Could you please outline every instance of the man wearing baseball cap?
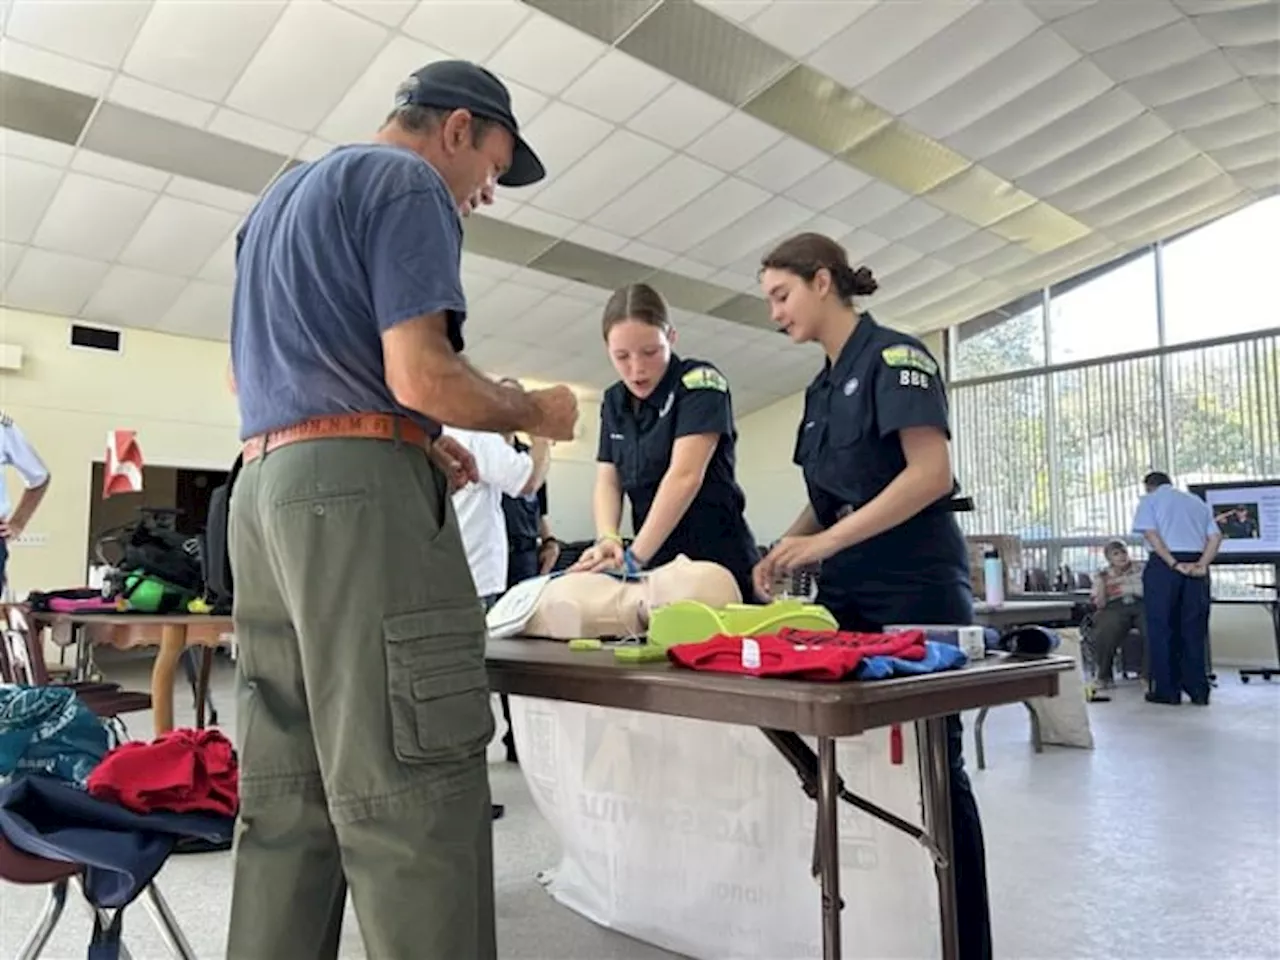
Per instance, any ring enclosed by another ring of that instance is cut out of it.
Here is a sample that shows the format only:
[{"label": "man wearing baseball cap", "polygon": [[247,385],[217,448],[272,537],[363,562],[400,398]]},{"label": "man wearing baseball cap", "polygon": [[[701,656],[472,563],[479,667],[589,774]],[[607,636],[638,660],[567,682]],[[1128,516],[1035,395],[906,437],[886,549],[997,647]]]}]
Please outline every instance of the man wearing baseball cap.
[{"label": "man wearing baseball cap", "polygon": [[229,528],[240,683],[240,808],[228,952],[233,960],[336,958],[345,896],[349,888],[369,957],[486,960],[496,957],[490,799],[484,751],[494,732],[484,659],[485,625],[450,503],[450,489],[475,480],[475,462],[457,443],[441,437],[440,426],[571,439],[577,403],[566,386],[527,392],[509,390],[472,369],[461,355],[466,304],[460,277],[462,216],[492,199],[493,184],[521,187],[544,177],[543,165],[521,136],[508,91],[496,76],[470,62],[446,61],[426,65],[399,87],[391,113],[372,143],[346,146],[282,174],[251,211],[239,234],[230,346],[244,448],[231,499]]}]

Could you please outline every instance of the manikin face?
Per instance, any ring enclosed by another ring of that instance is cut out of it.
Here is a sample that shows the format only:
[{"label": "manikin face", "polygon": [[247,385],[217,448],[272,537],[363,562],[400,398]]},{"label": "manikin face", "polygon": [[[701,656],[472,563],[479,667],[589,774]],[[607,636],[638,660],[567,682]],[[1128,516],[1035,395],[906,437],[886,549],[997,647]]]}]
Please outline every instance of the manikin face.
[{"label": "manikin face", "polygon": [[674,332],[637,320],[626,320],[614,325],[609,331],[606,342],[610,358],[620,378],[631,394],[640,399],[648,398],[665,373],[671,356]]},{"label": "manikin face", "polygon": [[801,277],[784,269],[768,268],[761,274],[761,288],[770,306],[771,318],[794,343],[809,342],[817,338],[825,297],[831,293],[831,279],[828,271],[820,269],[812,282],[807,282]]}]

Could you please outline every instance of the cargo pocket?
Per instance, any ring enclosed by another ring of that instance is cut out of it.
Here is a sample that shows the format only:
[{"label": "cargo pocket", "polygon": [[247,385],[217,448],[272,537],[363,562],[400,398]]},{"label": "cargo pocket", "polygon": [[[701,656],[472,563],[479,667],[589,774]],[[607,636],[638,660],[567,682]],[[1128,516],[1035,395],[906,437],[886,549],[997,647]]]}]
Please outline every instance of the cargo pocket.
[{"label": "cargo pocket", "polygon": [[448,762],[482,754],[494,734],[495,725],[490,705],[484,656],[485,624],[478,599],[387,617],[383,624],[394,752],[405,763]]}]

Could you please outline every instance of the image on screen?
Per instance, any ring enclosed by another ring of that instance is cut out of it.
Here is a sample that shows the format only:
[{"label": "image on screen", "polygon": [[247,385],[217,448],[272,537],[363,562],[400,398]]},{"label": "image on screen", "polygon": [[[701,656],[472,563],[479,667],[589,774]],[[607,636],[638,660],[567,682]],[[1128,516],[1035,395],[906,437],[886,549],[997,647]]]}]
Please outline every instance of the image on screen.
[{"label": "image on screen", "polygon": [[1207,502],[1223,539],[1218,554],[1218,562],[1233,563],[1280,563],[1280,480],[1246,481],[1232,483],[1193,484],[1188,488]]}]

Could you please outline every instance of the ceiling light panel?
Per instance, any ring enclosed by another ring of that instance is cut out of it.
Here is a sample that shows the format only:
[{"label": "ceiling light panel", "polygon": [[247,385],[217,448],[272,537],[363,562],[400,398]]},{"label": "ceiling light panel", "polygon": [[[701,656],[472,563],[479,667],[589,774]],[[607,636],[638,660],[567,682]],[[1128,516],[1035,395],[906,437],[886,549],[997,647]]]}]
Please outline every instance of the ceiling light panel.
[{"label": "ceiling light panel", "polygon": [[524,0],[528,5],[544,12],[607,44],[614,44],[642,19],[661,0],[591,0],[587,3],[580,0]]},{"label": "ceiling light panel", "polygon": [[0,72],[0,114],[4,127],[45,139],[68,144],[75,144],[95,106],[95,100],[90,97],[9,73]]}]

